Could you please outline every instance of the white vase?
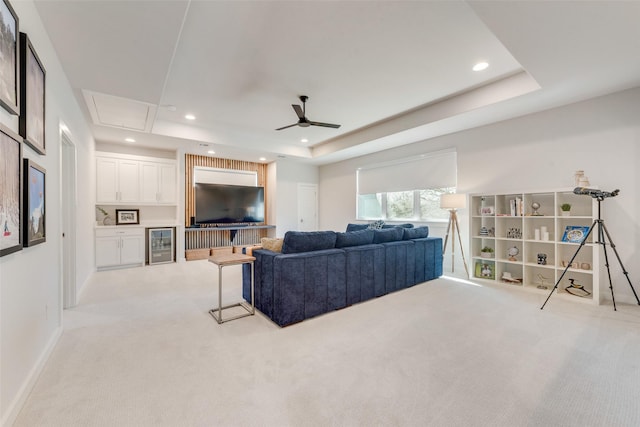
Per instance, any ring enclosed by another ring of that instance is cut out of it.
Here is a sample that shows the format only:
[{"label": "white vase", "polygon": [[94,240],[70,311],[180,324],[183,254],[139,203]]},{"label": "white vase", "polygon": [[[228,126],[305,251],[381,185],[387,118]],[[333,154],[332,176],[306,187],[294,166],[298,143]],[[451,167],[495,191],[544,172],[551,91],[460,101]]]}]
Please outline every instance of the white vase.
[{"label": "white vase", "polygon": [[561,215],[564,216],[570,216],[570,211],[561,211]]}]

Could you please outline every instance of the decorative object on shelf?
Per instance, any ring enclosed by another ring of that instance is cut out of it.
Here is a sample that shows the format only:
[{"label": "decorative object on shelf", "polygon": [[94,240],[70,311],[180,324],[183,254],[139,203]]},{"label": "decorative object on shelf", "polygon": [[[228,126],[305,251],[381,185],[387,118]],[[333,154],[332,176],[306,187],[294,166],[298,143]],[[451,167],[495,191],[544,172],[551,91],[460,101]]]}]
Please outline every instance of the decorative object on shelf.
[{"label": "decorative object on shelf", "polygon": [[591,264],[589,263],[583,262],[582,264],[581,262],[580,268],[584,270],[590,270],[591,268]]},{"label": "decorative object on shelf", "polygon": [[570,225],[566,227],[562,238],[562,242],[577,243],[581,243],[584,239],[588,233],[590,228],[589,226],[572,226]]},{"label": "decorative object on shelf", "polygon": [[490,227],[489,230],[489,235],[487,236],[491,237],[495,237],[495,227]]},{"label": "decorative object on shelf", "polygon": [[537,227],[534,231],[534,240],[540,240],[541,238],[540,229],[538,228]]},{"label": "decorative object on shelf", "polygon": [[508,260],[513,261],[517,261],[517,258],[516,258],[519,253],[519,249],[515,246],[512,247],[507,250],[507,252]]},{"label": "decorative object on shelf", "polygon": [[494,249],[488,246],[484,246],[481,250],[481,257],[486,258],[491,258],[493,257]]},{"label": "decorative object on shelf", "polygon": [[574,175],[574,180],[575,186],[582,187],[586,187],[590,185],[588,178],[584,175],[584,171],[582,170],[577,170]]},{"label": "decorative object on shelf", "polygon": [[548,289],[548,287],[545,283],[545,281],[549,280],[549,278],[545,277],[541,274],[537,274],[537,276],[540,281],[538,285],[536,287],[539,289]]},{"label": "decorative object on shelf", "polygon": [[120,225],[139,224],[139,209],[116,209],[116,225]]},{"label": "decorative object on shelf", "polygon": [[522,232],[520,228],[509,228],[507,231],[506,236],[507,238],[520,239],[522,238]]},{"label": "decorative object on shelf", "polygon": [[484,206],[480,208],[480,215],[483,216],[492,216],[495,214],[495,210],[494,206]]},{"label": "decorative object on shelf", "polygon": [[533,202],[531,206],[532,210],[533,208],[532,216],[544,216],[538,212],[538,208],[539,210],[541,206],[538,202]]},{"label": "decorative object on shelf", "polygon": [[442,194],[440,198],[440,207],[443,209],[448,209],[450,213],[448,226],[443,248],[443,254],[445,253],[449,237],[449,233],[451,232],[451,246],[452,272],[454,272],[455,254],[455,236],[457,235],[463,260],[464,267],[468,278],[469,276],[469,272],[464,253],[457,216],[457,210],[466,208],[466,194],[459,194],[451,193],[449,194]]},{"label": "decorative object on shelf", "polygon": [[475,265],[475,277],[479,278],[490,279],[495,279],[495,264],[488,262],[484,262],[478,261]]},{"label": "decorative object on shelf", "polygon": [[503,282],[513,284],[518,284],[522,283],[522,279],[513,277],[512,276],[510,272],[503,272],[501,279]]},{"label": "decorative object on shelf", "polygon": [[487,227],[483,226],[482,226],[479,232],[479,235],[482,236],[489,236],[489,231]]},{"label": "decorative object on shelf", "polygon": [[543,253],[538,253],[537,256],[537,264],[542,265],[546,265],[547,263],[547,254]]},{"label": "decorative object on shelf", "polygon": [[560,206],[561,210],[562,216],[570,216],[571,204],[568,203],[564,203]]},{"label": "decorative object on shelf", "polygon": [[569,278],[568,278],[570,285],[565,288],[565,291],[572,295],[580,297],[587,297],[591,295],[591,292],[590,292],[583,287],[585,286],[575,283],[577,279]]},{"label": "decorative object on shelf", "polygon": [[33,246],[46,241],[46,214],[45,188],[46,170],[29,159],[24,159],[24,191],[23,195],[24,209],[24,236],[23,243],[25,247]]},{"label": "decorative object on shelf", "polygon": [[113,220],[109,214],[106,210],[99,206],[96,206],[96,208],[103,216],[102,221],[101,219],[102,224],[106,226],[113,225]]}]

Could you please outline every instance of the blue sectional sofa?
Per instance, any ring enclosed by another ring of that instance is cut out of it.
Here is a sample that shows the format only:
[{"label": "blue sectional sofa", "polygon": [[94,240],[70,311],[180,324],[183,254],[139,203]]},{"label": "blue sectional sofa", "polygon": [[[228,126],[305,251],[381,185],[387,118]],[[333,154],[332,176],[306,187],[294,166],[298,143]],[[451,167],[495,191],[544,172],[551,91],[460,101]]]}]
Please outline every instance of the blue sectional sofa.
[{"label": "blue sectional sofa", "polygon": [[[442,273],[442,238],[428,237],[428,227],[390,227],[378,230],[365,229],[359,224],[351,224],[344,233],[330,231],[304,232],[289,231],[285,234],[281,253],[263,249],[254,250],[255,307],[280,326],[286,326],[325,313],[377,297],[439,277]],[[243,269],[243,297],[250,302],[250,269],[246,264]]]}]

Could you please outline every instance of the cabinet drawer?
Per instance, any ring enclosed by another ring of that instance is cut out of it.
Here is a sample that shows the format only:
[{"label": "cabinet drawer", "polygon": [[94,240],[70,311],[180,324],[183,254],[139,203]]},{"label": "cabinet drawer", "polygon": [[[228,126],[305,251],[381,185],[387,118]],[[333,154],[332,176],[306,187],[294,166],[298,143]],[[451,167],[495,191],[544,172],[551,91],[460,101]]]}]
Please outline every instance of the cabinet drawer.
[{"label": "cabinet drawer", "polygon": [[133,236],[144,236],[144,227],[128,227],[126,228],[119,228],[97,229],[95,231],[95,237],[110,237]]}]

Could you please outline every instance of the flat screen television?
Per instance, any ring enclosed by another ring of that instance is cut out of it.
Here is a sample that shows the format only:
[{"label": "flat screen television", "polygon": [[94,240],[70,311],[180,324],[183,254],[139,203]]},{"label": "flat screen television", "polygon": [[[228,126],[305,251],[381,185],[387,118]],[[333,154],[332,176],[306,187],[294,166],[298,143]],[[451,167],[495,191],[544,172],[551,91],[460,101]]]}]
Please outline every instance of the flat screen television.
[{"label": "flat screen television", "polygon": [[230,223],[257,222],[264,222],[264,187],[259,187],[215,184],[195,183],[195,224]]}]

